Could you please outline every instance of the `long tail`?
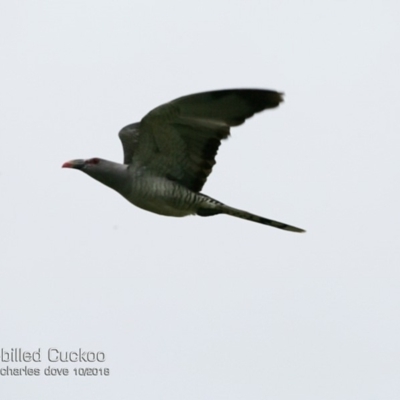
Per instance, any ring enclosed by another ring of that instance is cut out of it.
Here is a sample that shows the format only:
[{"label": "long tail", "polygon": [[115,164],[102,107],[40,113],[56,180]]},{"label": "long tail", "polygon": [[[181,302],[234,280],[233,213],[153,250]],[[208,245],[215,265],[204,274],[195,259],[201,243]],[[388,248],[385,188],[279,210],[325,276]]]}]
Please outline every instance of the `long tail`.
[{"label": "long tail", "polygon": [[258,216],[248,212],[234,208],[218,202],[214,200],[217,204],[214,203],[214,208],[200,208],[197,212],[198,215],[203,216],[209,216],[219,214],[225,214],[247,220],[270,226],[280,229],[288,231],[302,233],[306,230],[273,220]]}]

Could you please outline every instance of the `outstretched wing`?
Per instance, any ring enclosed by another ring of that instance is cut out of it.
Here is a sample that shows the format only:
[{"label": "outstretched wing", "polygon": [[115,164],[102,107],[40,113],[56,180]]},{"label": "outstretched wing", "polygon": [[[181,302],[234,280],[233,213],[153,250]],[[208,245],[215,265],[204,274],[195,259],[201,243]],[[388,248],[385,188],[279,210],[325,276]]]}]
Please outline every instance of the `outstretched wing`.
[{"label": "outstretched wing", "polygon": [[222,139],[226,139],[230,132],[230,127],[240,125],[248,118],[265,109],[277,107],[282,100],[282,94],[275,91],[252,89],[234,89],[200,93],[182,97],[155,108],[144,117],[139,124],[129,125],[120,132],[125,154],[125,163],[131,162],[141,166],[145,166],[148,171],[178,182],[193,191],[197,192],[201,190],[215,163],[215,158]]}]

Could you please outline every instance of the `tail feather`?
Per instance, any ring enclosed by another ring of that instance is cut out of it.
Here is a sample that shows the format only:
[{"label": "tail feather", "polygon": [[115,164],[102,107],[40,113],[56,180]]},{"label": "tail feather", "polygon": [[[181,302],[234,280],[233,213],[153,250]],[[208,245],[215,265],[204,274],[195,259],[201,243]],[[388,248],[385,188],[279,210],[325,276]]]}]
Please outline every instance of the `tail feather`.
[{"label": "tail feather", "polygon": [[274,227],[280,229],[288,231],[302,233],[306,231],[304,230],[284,223],[258,216],[242,210],[237,209],[224,205],[218,210],[222,213],[243,219]]},{"label": "tail feather", "polygon": [[230,207],[224,204],[218,202],[217,204],[214,203],[214,208],[205,208],[198,210],[197,214],[202,216],[206,216],[220,214],[225,214],[230,215],[234,217],[245,219],[249,221],[257,222],[260,224],[272,226],[275,228],[282,229],[285,231],[296,232],[302,233],[306,231],[300,228],[270,219],[258,216],[242,210],[238,210],[237,208]]},{"label": "tail feather", "polygon": [[284,223],[269,219],[250,213],[246,211],[237,209],[226,205],[208,196],[201,193],[200,195],[202,202],[199,208],[197,209],[196,214],[203,217],[216,215],[219,214],[225,214],[239,218],[259,223],[265,225],[271,226],[276,228],[288,231],[302,233],[307,232],[304,230]]}]

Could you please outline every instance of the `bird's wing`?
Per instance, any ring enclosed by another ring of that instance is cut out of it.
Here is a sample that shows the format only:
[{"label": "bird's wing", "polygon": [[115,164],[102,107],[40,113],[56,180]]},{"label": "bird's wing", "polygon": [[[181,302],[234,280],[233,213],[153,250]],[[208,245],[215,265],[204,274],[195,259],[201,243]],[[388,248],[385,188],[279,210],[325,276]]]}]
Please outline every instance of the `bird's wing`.
[{"label": "bird's wing", "polygon": [[119,133],[119,137],[122,143],[124,154],[124,164],[130,164],[134,155],[137,145],[139,136],[139,131],[140,123],[133,123],[121,129]]},{"label": "bird's wing", "polygon": [[[140,123],[140,134],[131,140],[135,147],[133,162],[146,168],[150,172],[161,175],[178,182],[193,191],[197,192],[201,190],[215,163],[215,158],[222,139],[226,139],[230,132],[230,127],[240,125],[248,118],[265,109],[277,107],[282,100],[282,94],[274,91],[250,89],[235,89],[200,93],[182,97],[160,106],[154,109],[145,116]],[[132,152],[124,150],[126,155]],[[124,149],[126,147],[123,139]]]}]

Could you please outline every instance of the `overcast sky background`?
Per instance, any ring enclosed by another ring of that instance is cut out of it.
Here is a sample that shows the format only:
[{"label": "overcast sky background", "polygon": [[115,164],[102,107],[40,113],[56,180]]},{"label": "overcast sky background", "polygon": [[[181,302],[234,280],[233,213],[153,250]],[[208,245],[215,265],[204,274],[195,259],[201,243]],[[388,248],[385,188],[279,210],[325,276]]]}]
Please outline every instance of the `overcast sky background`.
[{"label": "overcast sky background", "polygon": [[[15,347],[30,351],[42,348],[43,362],[27,364],[44,370],[49,364],[45,356],[49,346],[65,351],[103,351],[107,362],[94,364],[52,363],[52,368],[109,367],[109,377],[0,377],[0,393],[4,399],[205,399],[251,400],[256,399],[400,399],[400,190],[399,124],[400,102],[400,7],[397,1],[178,1],[21,1],[3,1],[0,6],[1,59],[0,122],[0,347],[6,350]],[[268,88],[285,92],[285,103],[275,110],[263,112],[232,131],[232,137],[221,146],[214,170],[203,192],[227,204],[306,229],[307,234],[295,234],[225,216],[174,218],[163,217],[137,209],[113,191],[77,171],[60,169],[63,162],[76,158],[100,157],[122,162],[122,149],[117,136],[120,128],[143,117],[152,108],[180,96],[201,91],[239,87]],[[2,363],[0,367],[23,367],[26,363]]]}]

